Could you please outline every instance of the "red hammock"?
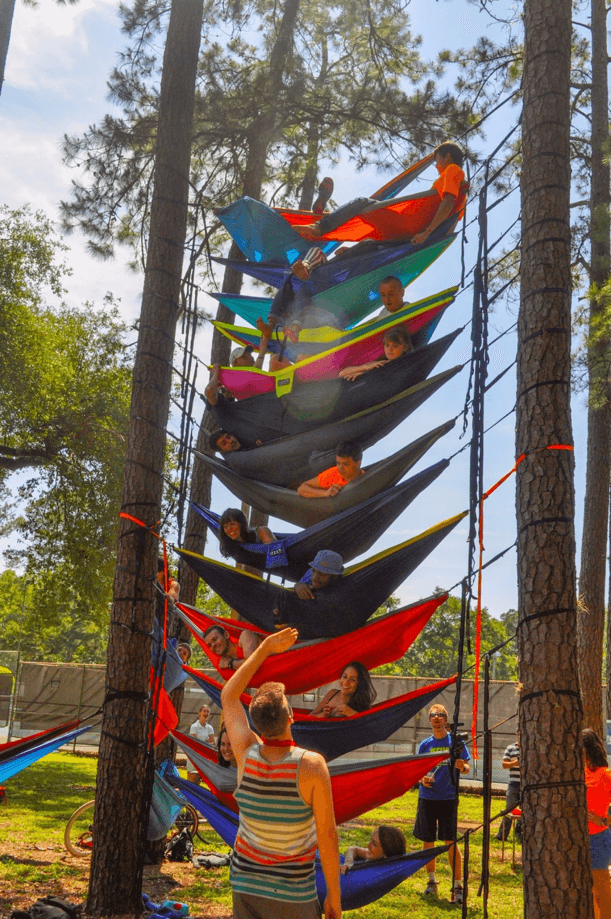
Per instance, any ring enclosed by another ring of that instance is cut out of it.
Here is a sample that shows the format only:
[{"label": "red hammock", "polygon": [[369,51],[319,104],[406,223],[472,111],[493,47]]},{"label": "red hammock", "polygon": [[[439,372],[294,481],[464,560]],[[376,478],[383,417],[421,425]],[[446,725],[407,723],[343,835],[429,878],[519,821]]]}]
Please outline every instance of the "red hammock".
[{"label": "red hammock", "polygon": [[[268,657],[248,685],[257,687],[268,681],[283,682],[287,695],[303,694],[338,679],[348,663],[357,659],[369,670],[398,659],[403,656],[437,609],[447,598],[447,594],[441,594],[374,619],[361,628],[347,634],[329,639],[297,643],[285,653]],[[218,666],[219,656],[213,653],[204,641],[202,635],[206,628],[214,624],[223,625],[236,645],[242,629],[266,634],[248,624],[220,617],[215,618],[178,603],[183,618],[213,665],[226,681],[235,671]]]},{"label": "red hammock", "polygon": [[[365,762],[361,768],[358,764],[335,764],[330,770],[336,823],[341,824],[353,819],[402,795],[420,781],[423,776],[449,757],[448,753],[392,757],[372,765],[371,760]],[[183,748],[216,763],[216,750],[197,741],[192,737],[173,730],[170,734]],[[238,805],[232,793],[220,791],[195,760],[194,764],[203,780],[218,800],[234,812],[238,813]]]}]

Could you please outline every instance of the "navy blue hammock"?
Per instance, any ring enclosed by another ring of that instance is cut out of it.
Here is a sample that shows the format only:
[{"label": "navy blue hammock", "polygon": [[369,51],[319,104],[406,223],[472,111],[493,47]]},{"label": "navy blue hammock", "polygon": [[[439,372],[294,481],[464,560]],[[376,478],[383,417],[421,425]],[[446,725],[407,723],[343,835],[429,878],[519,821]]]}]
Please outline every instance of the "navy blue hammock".
[{"label": "navy blue hammock", "polygon": [[[311,716],[310,710],[292,706],[294,721],[291,727],[292,734],[298,745],[308,750],[320,753],[329,762],[364,746],[384,742],[422,709],[430,705],[437,695],[456,681],[456,676],[424,686],[401,695],[375,704],[370,709],[347,718],[320,718]],[[221,708],[221,698],[222,684],[204,672],[185,667],[185,672],[189,674],[206,693],[214,704]],[[244,694],[241,698],[247,717],[250,698]]]},{"label": "navy blue hammock", "polygon": [[423,533],[351,567],[330,585],[317,591],[314,600],[301,600],[295,592],[238,569],[185,550],[177,549],[179,555],[228,605],[255,626],[268,632],[289,624],[298,629],[302,640],[306,640],[344,635],[361,627],[420,563],[429,555],[466,515],[465,511],[430,528]]},{"label": "navy blue hammock", "polygon": [[[404,447],[394,454],[366,467],[363,474],[350,482],[333,498],[308,499],[301,496],[296,491],[251,478],[244,477],[233,470],[225,461],[200,453],[201,460],[238,499],[265,513],[301,527],[309,527],[356,506],[381,493],[397,483],[436,442],[454,427],[455,420],[443,424]],[[330,460],[330,466],[336,461],[334,456]]]},{"label": "navy blue hammock", "polygon": [[[276,540],[268,544],[227,540],[227,550],[234,561],[295,581],[300,579],[306,572],[317,551],[327,549],[339,552],[345,563],[367,551],[418,495],[434,481],[450,465],[448,460],[441,461],[410,478],[407,482],[389,489],[350,509],[344,511],[301,532],[276,534]],[[220,538],[220,515],[194,502],[191,506],[205,521],[216,538]]]},{"label": "navy blue hammock", "polygon": [[[425,866],[431,859],[440,856],[448,850],[448,846],[439,846],[396,857],[371,861],[356,862],[348,872],[340,877],[341,902],[343,910],[351,910],[360,908],[376,901],[399,885],[403,881]],[[233,848],[237,834],[238,817],[214,797],[210,791],[181,779],[176,779],[175,784],[187,799],[206,819],[227,845]],[[326,897],[326,886],[319,858],[315,862],[317,893],[322,906]]]}]

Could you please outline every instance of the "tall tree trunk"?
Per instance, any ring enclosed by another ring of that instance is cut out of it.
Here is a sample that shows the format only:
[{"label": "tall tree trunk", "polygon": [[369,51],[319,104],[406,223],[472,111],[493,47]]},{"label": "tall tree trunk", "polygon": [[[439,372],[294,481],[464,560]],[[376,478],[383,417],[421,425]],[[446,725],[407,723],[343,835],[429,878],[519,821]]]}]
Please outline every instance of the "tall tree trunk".
[{"label": "tall tree trunk", "polygon": [[5,70],[8,51],[15,4],[15,0],[0,0],[0,94],[1,94],[4,81]]},{"label": "tall tree trunk", "polygon": [[[266,167],[268,150],[277,132],[277,114],[275,101],[283,91],[283,83],[291,53],[294,32],[300,0],[286,0],[283,16],[270,57],[269,69],[262,91],[262,101],[268,99],[268,110],[252,124],[249,134],[249,154],[245,167],[242,194],[255,198],[260,198]],[[206,525],[201,516],[189,508],[182,548],[202,554],[206,541]],[[212,474],[196,457],[194,463],[189,501],[209,506]],[[196,596],[198,577],[187,565],[181,562],[180,568],[181,598],[185,603],[194,604]],[[215,329],[212,342],[211,363],[229,363],[230,342]],[[223,292],[240,293],[242,274],[228,267],[224,274]],[[205,411],[196,447],[199,452],[207,452],[207,432],[215,426],[210,413]],[[224,322],[234,322],[235,315],[220,304],[216,318]],[[230,258],[239,258],[242,254],[234,242],[230,251]]]},{"label": "tall tree trunk", "polygon": [[[121,510],[154,528],[160,517],[167,424],[174,348],[186,230],[194,95],[204,0],[173,0],[163,62],[151,221],[137,351],[133,374],[132,397]],[[154,620],[156,561],[160,545],[150,531],[122,517],[120,523],[107,661],[106,692],[100,745],[94,829],[95,846],[93,852],[87,911],[95,915],[138,915],[142,910],[141,896],[150,773],[147,764],[149,672],[151,661],[151,632]]]},{"label": "tall tree trunk", "polygon": [[606,561],[609,508],[609,484],[611,472],[611,435],[607,357],[609,352],[609,335],[601,336],[599,316],[605,307],[597,293],[609,278],[610,250],[609,203],[610,197],[610,168],[604,159],[608,133],[608,66],[606,0],[591,0],[592,68],[592,168],[590,210],[590,236],[591,246],[589,344],[589,394],[586,486],[579,586],[578,636],[580,681],[584,707],[584,724],[601,734],[603,727],[602,698],[602,666],[605,613]]},{"label": "tall tree trunk", "polygon": [[521,300],[518,327],[517,402],[517,455],[528,454],[517,470],[519,646],[521,693],[519,713],[521,741],[525,919],[566,919],[567,915],[586,919],[592,915],[592,903],[581,732],[582,716],[577,670],[573,455],[569,450],[546,449],[549,445],[572,445],[570,405],[570,333],[571,329],[569,93],[571,40],[571,0],[527,0],[525,7],[525,38],[523,126]]}]

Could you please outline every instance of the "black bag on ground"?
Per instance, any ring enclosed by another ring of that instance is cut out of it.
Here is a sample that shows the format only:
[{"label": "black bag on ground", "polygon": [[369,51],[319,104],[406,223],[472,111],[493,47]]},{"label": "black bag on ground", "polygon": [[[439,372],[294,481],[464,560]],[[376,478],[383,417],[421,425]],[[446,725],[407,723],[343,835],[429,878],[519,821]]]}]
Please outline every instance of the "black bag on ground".
[{"label": "black bag on ground", "polygon": [[11,915],[11,919],[78,919],[81,907],[74,904],[60,897],[45,897],[37,900],[30,908],[29,911],[15,910]]},{"label": "black bag on ground", "polygon": [[170,839],[165,848],[164,857],[170,861],[177,862],[191,861],[194,854],[193,839],[190,828],[186,827]]}]

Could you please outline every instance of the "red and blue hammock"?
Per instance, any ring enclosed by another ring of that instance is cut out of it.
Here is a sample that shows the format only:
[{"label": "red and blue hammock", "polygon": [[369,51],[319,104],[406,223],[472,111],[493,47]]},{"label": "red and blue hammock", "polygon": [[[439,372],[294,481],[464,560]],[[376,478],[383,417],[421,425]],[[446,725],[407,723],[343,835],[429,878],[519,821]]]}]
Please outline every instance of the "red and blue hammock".
[{"label": "red and blue hammock", "polygon": [[[347,718],[323,718],[313,717],[308,709],[292,707],[294,721],[291,727],[292,735],[299,746],[321,754],[328,762],[338,757],[375,743],[383,743],[421,710],[432,703],[433,699],[442,691],[455,683],[457,677],[451,677],[376,704],[367,710]],[[208,695],[213,703],[220,708],[222,684],[203,672],[185,666],[186,671]],[[250,697],[243,694],[241,699],[247,715]]]}]

